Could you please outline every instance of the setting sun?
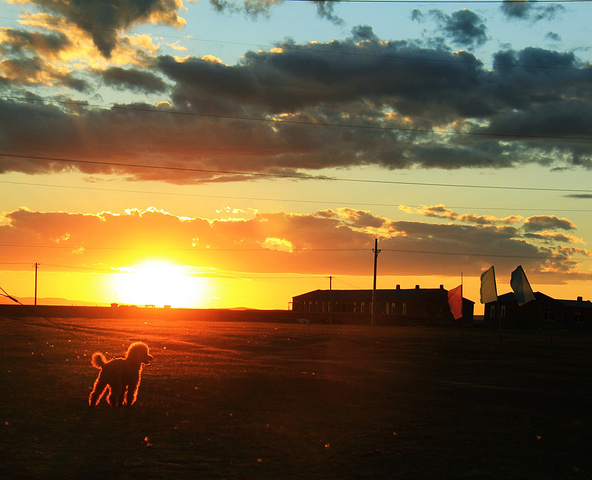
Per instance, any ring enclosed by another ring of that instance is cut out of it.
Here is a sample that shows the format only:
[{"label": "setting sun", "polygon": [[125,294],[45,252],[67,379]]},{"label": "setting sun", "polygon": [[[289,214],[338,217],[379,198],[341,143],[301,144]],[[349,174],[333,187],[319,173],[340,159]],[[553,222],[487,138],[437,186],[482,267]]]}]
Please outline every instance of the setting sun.
[{"label": "setting sun", "polygon": [[204,287],[204,280],[193,275],[184,267],[165,261],[149,261],[141,264],[119,269],[119,273],[115,275],[114,285],[115,299],[116,303],[125,303],[139,305],[150,305],[161,306],[168,305],[179,308],[198,307],[202,299]]}]

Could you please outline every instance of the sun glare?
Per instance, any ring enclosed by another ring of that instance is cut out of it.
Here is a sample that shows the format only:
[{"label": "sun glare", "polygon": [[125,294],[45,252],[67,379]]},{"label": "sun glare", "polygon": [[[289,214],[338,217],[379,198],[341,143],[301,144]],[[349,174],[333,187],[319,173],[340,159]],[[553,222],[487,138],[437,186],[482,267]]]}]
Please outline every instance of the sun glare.
[{"label": "sun glare", "polygon": [[119,273],[115,275],[114,287],[115,303],[162,306],[167,305],[179,308],[185,308],[198,307],[202,301],[204,286],[204,280],[191,274],[186,268],[164,261],[151,261],[125,268],[119,269]]}]

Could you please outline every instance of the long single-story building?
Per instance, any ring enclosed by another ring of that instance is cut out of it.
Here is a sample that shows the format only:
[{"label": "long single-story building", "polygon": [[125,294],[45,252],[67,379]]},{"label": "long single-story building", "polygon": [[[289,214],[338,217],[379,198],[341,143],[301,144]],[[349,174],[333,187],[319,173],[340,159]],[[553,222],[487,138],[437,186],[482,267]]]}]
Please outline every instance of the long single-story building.
[{"label": "long single-story building", "polygon": [[[442,285],[438,288],[420,288],[418,284],[414,289],[401,289],[398,284],[395,289],[377,289],[375,298],[376,306],[375,315],[377,323],[387,324],[408,323],[415,321],[437,324],[450,324],[455,323],[448,304],[448,292]],[[299,313],[305,318],[308,314],[318,319],[324,315],[328,321],[343,322],[352,322],[364,321],[372,315],[372,289],[366,290],[316,290],[293,297],[292,310]],[[463,297],[463,321],[473,323],[474,302]]]},{"label": "long single-story building", "polygon": [[592,302],[579,297],[575,300],[569,300],[555,299],[540,292],[534,292],[535,299],[519,307],[513,292],[498,296],[498,302],[486,303],[484,311],[484,320],[486,325],[493,327],[498,325],[501,320],[502,327],[515,328],[540,328],[545,327],[575,330],[592,330]]}]

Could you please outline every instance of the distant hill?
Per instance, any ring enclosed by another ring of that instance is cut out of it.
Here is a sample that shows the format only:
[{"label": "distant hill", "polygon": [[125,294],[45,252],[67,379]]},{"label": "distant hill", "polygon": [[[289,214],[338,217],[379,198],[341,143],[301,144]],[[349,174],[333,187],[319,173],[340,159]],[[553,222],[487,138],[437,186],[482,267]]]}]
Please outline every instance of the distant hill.
[{"label": "distant hill", "polygon": [[[48,305],[71,306],[108,306],[108,304],[102,303],[90,302],[61,298],[47,297],[37,298],[37,305]],[[34,297],[14,297],[18,300],[25,305],[34,305]],[[14,304],[16,303],[4,296],[0,296],[0,304],[3,305]]]}]

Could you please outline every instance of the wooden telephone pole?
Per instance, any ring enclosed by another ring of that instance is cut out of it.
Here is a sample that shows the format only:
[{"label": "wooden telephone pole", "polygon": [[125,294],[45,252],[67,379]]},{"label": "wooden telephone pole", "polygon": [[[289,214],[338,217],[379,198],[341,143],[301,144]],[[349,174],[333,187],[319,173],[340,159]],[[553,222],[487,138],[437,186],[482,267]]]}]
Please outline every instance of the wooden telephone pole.
[{"label": "wooden telephone pole", "polygon": [[38,270],[39,264],[37,263],[36,262],[34,266],[35,268],[35,279],[34,298],[34,305],[37,306],[37,294],[38,276]]},{"label": "wooden telephone pole", "polygon": [[373,250],[374,254],[374,269],[373,282],[371,314],[371,325],[373,326],[375,325],[376,297],[377,272],[377,264],[378,254],[381,252],[378,248],[378,239],[375,239],[375,246]]}]

